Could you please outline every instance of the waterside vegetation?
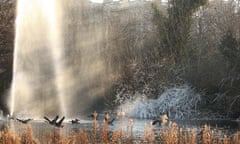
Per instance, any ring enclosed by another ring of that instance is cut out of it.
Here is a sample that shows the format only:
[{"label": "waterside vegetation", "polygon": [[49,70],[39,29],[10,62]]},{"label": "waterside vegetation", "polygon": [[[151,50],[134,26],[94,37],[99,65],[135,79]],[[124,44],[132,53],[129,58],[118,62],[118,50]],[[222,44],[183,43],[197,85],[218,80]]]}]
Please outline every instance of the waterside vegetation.
[{"label": "waterside vegetation", "polygon": [[240,131],[235,132],[235,133],[230,135],[215,129],[215,130],[209,126],[205,125],[199,132],[195,129],[186,129],[180,128],[177,124],[173,122],[169,122],[168,127],[163,128],[163,127],[156,129],[150,124],[145,124],[144,133],[143,137],[136,137],[132,130],[133,124],[130,122],[127,127],[127,130],[119,129],[112,131],[109,130],[109,126],[104,123],[100,128],[95,120],[94,123],[93,128],[89,130],[81,129],[75,130],[66,135],[61,131],[64,129],[55,128],[51,131],[42,139],[38,139],[34,137],[31,126],[26,126],[25,130],[20,133],[15,133],[10,129],[6,126],[0,133],[0,144],[38,144],[42,143],[55,144],[90,144],[102,143],[106,144],[125,143],[129,144],[136,143],[152,143],[175,144],[187,144],[185,143],[194,144],[239,144],[240,140]]}]

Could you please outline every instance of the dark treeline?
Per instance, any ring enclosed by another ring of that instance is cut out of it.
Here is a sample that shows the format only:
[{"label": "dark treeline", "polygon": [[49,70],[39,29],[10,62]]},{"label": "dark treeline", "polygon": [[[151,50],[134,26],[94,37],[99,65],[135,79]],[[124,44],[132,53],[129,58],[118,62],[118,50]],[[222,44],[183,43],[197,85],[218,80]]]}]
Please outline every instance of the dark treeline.
[{"label": "dark treeline", "polygon": [[154,5],[154,22],[158,27],[160,42],[160,50],[165,52],[163,56],[167,55],[174,58],[172,62],[175,64],[175,69],[179,69],[179,76],[186,82],[190,84],[199,90],[205,92],[205,96],[203,96],[202,107],[204,109],[209,109],[229,116],[238,117],[240,112],[238,106],[240,101],[239,92],[239,82],[240,84],[239,75],[239,39],[240,30],[239,11],[239,4],[236,2],[230,2],[226,3],[219,1],[209,3],[205,0],[194,1],[172,0],[168,9],[168,15],[161,15],[161,11]]},{"label": "dark treeline", "polygon": [[[103,40],[98,45],[101,49],[101,53],[104,58],[105,62],[117,78],[112,84],[112,88],[105,93],[105,103],[108,108],[120,103],[116,100],[125,97],[131,98],[136,93],[144,94],[149,98],[157,98],[165,89],[184,84],[189,84],[203,94],[202,100],[200,107],[202,111],[211,111],[232,117],[238,117],[240,113],[239,105],[240,101],[240,42],[240,11],[239,4],[233,1],[227,2],[218,1],[214,2],[209,2],[206,0],[171,0],[167,5],[163,5],[157,1],[154,3],[129,4],[128,7],[119,7],[115,5],[91,6],[90,8],[97,9],[98,14],[90,14],[85,9],[81,16],[82,20],[88,19],[97,27],[101,26]],[[1,3],[0,13],[1,17],[0,34],[0,91],[1,99],[5,98],[6,91],[10,87],[12,68],[13,40],[14,40],[14,19],[15,5],[11,3]],[[1,100],[1,109],[6,109],[6,102]],[[73,55],[78,59],[77,51],[72,51]],[[8,56],[8,60],[4,61],[5,56]],[[70,23],[74,26],[74,22]]]},{"label": "dark treeline", "polygon": [[0,109],[7,111],[7,91],[10,87],[12,76],[13,53],[14,41],[14,32],[15,12],[15,3],[11,1],[1,1],[0,4]]},{"label": "dark treeline", "polygon": [[[220,1],[209,2],[206,0],[172,0],[168,3],[168,7],[156,2],[150,6],[146,4],[144,11],[134,13],[138,16],[138,20],[130,19],[133,21],[129,21],[123,34],[125,39],[118,40],[117,46],[121,45],[121,49],[128,51],[126,52],[119,52],[121,63],[122,72],[123,76],[115,91],[115,96],[126,97],[130,97],[137,92],[151,98],[156,98],[167,88],[176,86],[184,83],[192,86],[202,93],[202,101],[200,105],[200,110],[209,113],[210,111],[231,117],[238,117],[240,113],[239,106],[240,99],[239,92],[240,77],[239,72],[239,63],[240,23],[239,18],[240,14],[239,2],[233,1],[226,2]],[[144,22],[139,22],[140,16]],[[133,11],[129,10],[128,15]],[[148,23],[150,20],[152,23]],[[113,36],[119,35],[119,33]]]}]

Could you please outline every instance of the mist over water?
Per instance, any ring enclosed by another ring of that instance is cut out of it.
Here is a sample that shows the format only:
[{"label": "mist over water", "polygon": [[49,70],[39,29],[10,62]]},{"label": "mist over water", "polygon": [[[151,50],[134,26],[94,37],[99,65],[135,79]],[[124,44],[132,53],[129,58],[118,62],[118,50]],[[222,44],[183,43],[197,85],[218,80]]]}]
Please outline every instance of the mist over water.
[{"label": "mist over water", "polygon": [[199,111],[198,110],[197,104],[201,102],[201,96],[198,92],[197,94],[194,89],[193,89],[187,85],[182,85],[184,86],[171,88],[168,89],[164,92],[156,99],[146,99],[146,97],[145,96],[138,93],[135,94],[136,99],[132,100],[123,100],[121,104],[118,109],[119,112],[124,111],[128,116],[136,118],[146,119],[153,118],[157,118],[162,115],[164,114],[168,114],[168,117],[172,119],[177,119],[192,118],[197,115],[195,114]]},{"label": "mist over water", "polygon": [[14,66],[14,73],[12,85],[12,93],[11,91],[12,103],[11,112],[19,113],[30,115],[41,115],[45,111],[54,112],[59,110],[60,106],[60,99],[57,98],[58,88],[57,90],[55,82],[56,74],[54,56],[52,52],[52,48],[55,44],[54,43],[55,37],[51,28],[52,22],[55,20],[51,20],[54,14],[52,11],[53,7],[53,1],[49,2],[45,0],[33,1],[23,1],[19,0],[17,7],[16,32],[15,41]]},{"label": "mist over water", "polygon": [[103,96],[106,91],[110,87],[115,75],[107,64],[104,53],[103,45],[103,41],[108,36],[103,27],[101,14],[96,18],[94,14],[97,11],[91,10],[83,1],[46,0],[19,0],[17,6],[16,32],[15,39],[14,66],[14,72],[10,99],[9,103],[11,114],[23,116],[41,117],[44,115],[54,115],[59,114],[67,116],[75,116],[91,110],[96,101]]}]

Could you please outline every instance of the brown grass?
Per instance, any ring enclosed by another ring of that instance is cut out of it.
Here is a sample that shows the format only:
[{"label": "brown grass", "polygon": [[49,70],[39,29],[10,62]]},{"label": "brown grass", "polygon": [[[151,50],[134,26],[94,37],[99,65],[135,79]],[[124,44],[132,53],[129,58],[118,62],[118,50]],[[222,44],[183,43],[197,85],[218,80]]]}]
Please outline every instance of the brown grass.
[{"label": "brown grass", "polygon": [[32,129],[29,125],[24,132],[23,130],[23,133],[21,134],[20,141],[21,144],[38,144],[39,143],[38,140],[35,140],[32,135]]},{"label": "brown grass", "polygon": [[151,123],[149,124],[145,124],[144,129],[144,142],[151,143],[153,143],[155,141],[155,137],[152,124]]},{"label": "brown grass", "polygon": [[3,130],[1,131],[0,132],[0,143],[3,144],[20,144],[20,138],[10,131],[8,126],[4,126]]},{"label": "brown grass", "polygon": [[[121,128],[112,132],[108,130],[110,129],[106,123],[103,123],[101,128],[98,127],[96,119],[94,120],[94,124],[92,130],[79,129],[79,131],[75,131],[68,133],[70,134],[65,135],[61,133],[61,129],[53,129],[49,135],[49,136],[44,139],[42,143],[53,144],[95,144],[99,143],[104,144],[112,144],[129,143],[127,144],[136,143],[153,143],[176,144],[240,144],[240,131],[238,131],[232,135],[227,135],[217,130],[212,130],[209,126],[205,125],[199,133],[196,129],[191,130],[191,129],[184,130],[181,128],[179,128],[177,124],[172,122],[169,123],[168,127],[159,128],[158,135],[154,134],[154,130],[151,124],[145,124],[144,131],[144,136],[141,138],[135,138],[132,129],[132,122],[129,123],[128,129],[125,134]],[[40,141],[34,138],[33,135],[32,129],[29,125],[22,133],[18,134],[13,133],[6,125],[5,127],[0,133],[0,144],[40,144]]]},{"label": "brown grass", "polygon": [[160,138],[163,143],[170,144],[240,144],[240,131],[238,131],[234,134],[231,136],[224,134],[219,130],[213,130],[209,127],[211,126],[204,125],[204,128],[199,132],[195,131],[197,130],[195,129],[192,130],[188,129],[185,131],[183,131],[183,129],[178,127],[176,123],[174,123],[170,122],[167,130],[160,129]]}]

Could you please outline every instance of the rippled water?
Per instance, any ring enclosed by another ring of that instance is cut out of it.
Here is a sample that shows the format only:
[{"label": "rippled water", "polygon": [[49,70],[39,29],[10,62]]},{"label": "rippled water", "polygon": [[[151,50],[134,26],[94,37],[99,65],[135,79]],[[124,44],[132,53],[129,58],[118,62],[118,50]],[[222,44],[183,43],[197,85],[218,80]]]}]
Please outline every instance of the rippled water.
[{"label": "rippled water", "polygon": [[[1,120],[0,125],[2,128],[4,123],[10,126],[11,130],[15,132],[18,136],[19,135],[23,132],[26,127],[30,125],[32,127],[33,135],[34,137],[38,139],[42,142],[44,142],[43,140],[48,138],[54,130],[59,130],[61,134],[61,135],[65,136],[69,134],[70,132],[74,131],[78,131],[82,129],[86,131],[88,131],[92,129],[93,128],[93,124],[92,120],[81,120],[79,124],[71,124],[70,120],[65,120],[64,124],[64,128],[56,128],[50,125],[44,121],[42,120],[35,120],[27,124],[23,124],[16,121],[2,121]],[[238,130],[240,129],[240,122],[238,122],[230,120],[188,120],[174,121],[173,119],[173,122],[177,123],[178,126],[184,130],[191,129],[196,129],[197,133],[201,131],[205,124],[209,125],[212,129],[213,130],[219,130],[224,133],[228,135],[230,135],[234,133]],[[123,120],[118,120],[114,121],[114,125],[113,126],[109,126],[109,130],[111,131],[118,130],[122,129],[125,134],[129,128],[132,129],[132,136],[137,139],[141,139],[144,135],[144,131],[145,127],[149,127],[152,125],[150,124],[152,120],[146,119],[131,119],[131,123],[128,119],[121,119]],[[163,129],[167,129],[169,124],[165,124],[167,125],[161,127],[159,126],[153,126],[153,130],[157,136],[158,133],[160,128]],[[101,119],[100,121],[98,121],[99,128],[100,130],[103,122]]]}]

